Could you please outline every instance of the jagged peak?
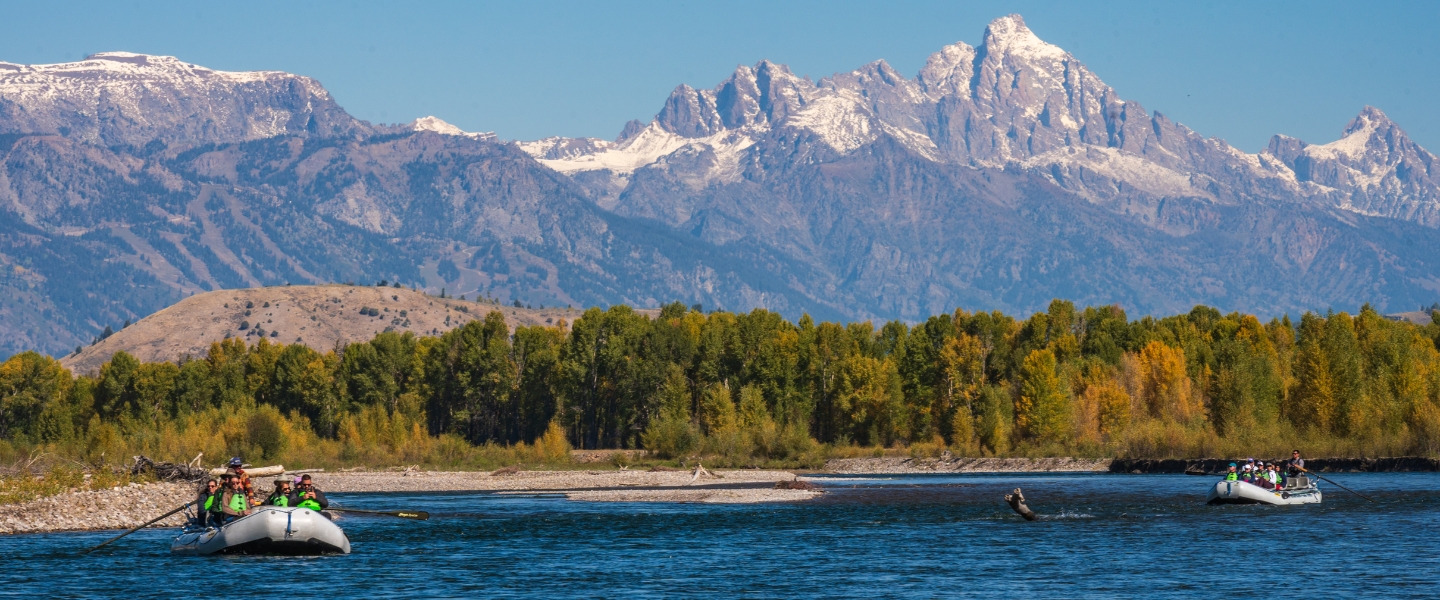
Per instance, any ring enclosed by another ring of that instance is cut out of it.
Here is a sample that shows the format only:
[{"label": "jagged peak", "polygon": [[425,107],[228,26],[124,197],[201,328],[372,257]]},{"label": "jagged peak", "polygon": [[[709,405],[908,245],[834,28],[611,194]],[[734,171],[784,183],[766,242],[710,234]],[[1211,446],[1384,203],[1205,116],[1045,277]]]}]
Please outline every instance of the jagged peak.
[{"label": "jagged peak", "polygon": [[888,78],[895,78],[893,77],[903,78],[904,77],[883,59],[877,59],[852,72],[857,75],[866,74],[880,74]]},{"label": "jagged peak", "polygon": [[1064,58],[1067,54],[1063,49],[1043,41],[1030,30],[1020,15],[1012,14],[994,20],[986,28],[982,45],[987,56],[1012,56],[1029,59],[1045,58],[1056,59]]},{"label": "jagged peak", "polygon": [[962,41],[947,45],[929,56],[917,77],[918,82],[925,91],[935,96],[939,96],[952,93],[969,94],[969,83],[973,74],[976,49]]},{"label": "jagged peak", "polygon": [[676,86],[671,92],[668,97],[669,99],[684,98],[692,97],[696,95],[696,89],[687,84],[682,83]]},{"label": "jagged peak", "polygon": [[645,129],[648,124],[636,119],[632,119],[626,123],[622,130],[615,140],[615,144],[622,144],[637,135]]},{"label": "jagged peak", "polygon": [[1325,159],[1346,158],[1353,160],[1363,159],[1377,135],[1391,136],[1392,140],[1375,142],[1381,147],[1390,147],[1395,138],[1404,139],[1404,134],[1393,121],[1377,108],[1366,105],[1358,115],[1347,124],[1340,139],[1330,143],[1310,145],[1305,148],[1305,153],[1313,157]]},{"label": "jagged peak", "polygon": [[1341,137],[1347,137],[1358,132],[1363,132],[1369,135],[1381,126],[1394,123],[1382,111],[1375,107],[1366,104],[1356,117],[1349,122],[1343,132]]},{"label": "jagged peak", "polygon": [[789,75],[793,76],[793,74],[788,66],[784,64],[771,61],[767,59],[762,59],[753,66],[753,72],[767,74],[771,76],[780,75]]}]

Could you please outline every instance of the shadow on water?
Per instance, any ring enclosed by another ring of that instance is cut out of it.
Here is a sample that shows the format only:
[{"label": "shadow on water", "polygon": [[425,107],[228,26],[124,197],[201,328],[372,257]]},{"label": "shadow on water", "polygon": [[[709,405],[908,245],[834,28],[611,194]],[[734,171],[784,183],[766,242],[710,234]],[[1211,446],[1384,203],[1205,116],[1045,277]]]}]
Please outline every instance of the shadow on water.
[{"label": "shadow on water", "polygon": [[[1338,474],[1331,478],[1377,500],[1373,504],[1322,483],[1326,502],[1317,506],[1208,506],[1202,503],[1211,478],[1171,475],[1031,474],[816,476],[828,493],[811,502],[756,505],[585,503],[542,494],[444,493],[331,494],[332,499],[352,508],[427,510],[432,520],[417,521],[356,514],[340,520],[355,547],[353,555],[320,557],[179,557],[167,552],[173,530],[144,530],[88,557],[77,553],[114,532],[44,534],[0,537],[0,593],[51,596],[147,596],[166,590],[213,591],[217,573],[235,581],[274,582],[278,591],[299,582],[326,598],[475,595],[513,597],[652,595],[935,597],[965,594],[1005,596],[1208,596],[1234,585],[1236,572],[1254,573],[1264,581],[1314,582],[1317,595],[1373,596],[1428,595],[1440,588],[1440,474]],[[1020,486],[1041,520],[1023,522],[1000,498]]]}]

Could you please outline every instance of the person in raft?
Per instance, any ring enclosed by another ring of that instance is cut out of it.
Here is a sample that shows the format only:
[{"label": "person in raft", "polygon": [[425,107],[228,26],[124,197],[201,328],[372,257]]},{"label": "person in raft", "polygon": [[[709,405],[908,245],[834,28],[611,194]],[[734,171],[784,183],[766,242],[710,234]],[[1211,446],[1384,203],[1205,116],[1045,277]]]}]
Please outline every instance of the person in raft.
[{"label": "person in raft", "polygon": [[251,513],[249,497],[245,492],[239,477],[228,474],[224,477],[225,485],[225,490],[222,496],[222,512],[220,525],[238,519]]},{"label": "person in raft", "polygon": [[1292,458],[1287,462],[1288,474],[1292,476],[1297,475],[1304,470],[1305,462],[1301,455],[1299,449],[1292,450]]},{"label": "person in raft", "polygon": [[264,503],[266,505],[285,507],[291,506],[289,498],[291,492],[290,487],[290,482],[282,478],[277,478],[274,482],[274,490]]},{"label": "person in raft", "polygon": [[328,501],[322,491],[315,487],[309,474],[303,474],[295,491],[289,496],[289,505],[307,508],[318,512],[328,507]]},{"label": "person in raft", "polygon": [[1231,462],[1233,463],[1229,463],[1228,470],[1225,477],[1225,481],[1236,481],[1240,478],[1238,476],[1236,463]]},{"label": "person in raft", "polygon": [[233,457],[228,464],[226,475],[237,478],[245,494],[250,501],[252,506],[260,504],[260,501],[256,497],[254,486],[248,474],[246,474],[243,468],[243,460],[239,457]]},{"label": "person in raft", "polygon": [[216,479],[211,478],[205,482],[196,499],[196,524],[202,528],[207,527],[212,520],[218,525],[220,518],[219,516],[222,512],[222,499],[223,493]]}]

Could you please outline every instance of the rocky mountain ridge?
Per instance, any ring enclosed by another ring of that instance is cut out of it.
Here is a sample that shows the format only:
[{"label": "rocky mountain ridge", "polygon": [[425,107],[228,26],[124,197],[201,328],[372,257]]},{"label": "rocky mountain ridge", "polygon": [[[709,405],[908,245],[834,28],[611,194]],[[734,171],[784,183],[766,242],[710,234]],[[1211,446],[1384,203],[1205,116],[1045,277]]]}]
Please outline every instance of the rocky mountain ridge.
[{"label": "rocky mountain ridge", "polygon": [[384,279],[429,291],[537,305],[656,305],[673,300],[732,310],[763,308],[821,319],[921,319],[956,308],[1026,312],[1061,296],[1084,304],[1116,303],[1139,314],[1183,312],[1198,302],[1267,315],[1374,303],[1383,310],[1430,304],[1440,292],[1434,158],[1377,110],[1367,108],[1335,143],[1312,145],[1278,135],[1266,151],[1248,155],[1123,99],[1069,53],[1041,41],[1016,15],[992,22],[979,46],[955,43],[932,55],[917,77],[909,80],[881,61],[813,82],[767,60],[741,69],[713,89],[676,88],[650,123],[628,122],[615,140],[564,137],[521,143],[461,130],[434,116],[395,126],[369,124],[347,115],[313,79],[281,73],[225,73],[163,57],[110,52],[65,65],[0,65],[0,355],[32,348],[66,355],[101,332],[206,290]]},{"label": "rocky mountain ridge", "polygon": [[288,135],[327,136],[374,133],[370,126],[349,116],[315,79],[276,71],[244,72],[218,71],[180,61],[176,57],[144,55],[126,52],[97,53],[77,62],[43,65],[23,65],[0,62],[0,118],[6,133],[53,134],[101,146],[143,146],[149,143],[228,143]]}]

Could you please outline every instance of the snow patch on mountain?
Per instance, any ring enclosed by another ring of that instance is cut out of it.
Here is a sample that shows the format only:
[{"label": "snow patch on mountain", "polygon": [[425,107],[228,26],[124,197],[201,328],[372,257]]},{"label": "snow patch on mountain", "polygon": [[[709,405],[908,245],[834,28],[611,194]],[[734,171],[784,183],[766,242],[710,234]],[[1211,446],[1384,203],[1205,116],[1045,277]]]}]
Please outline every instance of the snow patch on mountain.
[{"label": "snow patch on mountain", "polygon": [[1327,144],[1308,145],[1303,153],[1317,159],[1333,159],[1343,157],[1353,160],[1361,160],[1366,153],[1369,141],[1375,134],[1379,126],[1378,120],[1367,118],[1363,114],[1356,119],[1360,121],[1360,126],[1347,131],[1341,139]]},{"label": "snow patch on mountain", "polygon": [[219,71],[181,61],[177,57],[139,54],[127,52],[103,52],[91,55],[80,61],[62,63],[29,65],[0,62],[0,91],[36,84],[48,83],[50,79],[63,77],[76,80],[93,79],[115,79],[150,80],[183,77],[212,77],[235,83],[242,83],[277,78],[292,78],[297,76],[282,71],[257,71],[241,72]]},{"label": "snow patch on mountain", "polygon": [[[1072,188],[1077,186],[1067,185],[1066,177],[1091,178],[1097,175],[1115,182],[1120,182],[1156,196],[1189,197],[1211,197],[1209,193],[1194,187],[1190,174],[1172,170],[1138,156],[1124,152],[1116,148],[1089,146],[1081,148],[1069,147],[1045,153],[1020,162],[1021,167],[1035,170],[1044,174],[1063,187]],[[1078,190],[1083,195],[1090,195],[1095,192],[1083,188]]]},{"label": "snow patch on mountain", "polygon": [[533,142],[519,142],[520,148],[547,166],[562,173],[573,173],[585,171],[606,170],[619,174],[628,174],[635,170],[655,163],[662,158],[683,148],[708,149],[729,163],[738,165],[740,152],[754,144],[754,139],[742,132],[722,131],[702,138],[687,138],[665,130],[656,123],[651,123],[644,130],[620,144],[587,138],[579,151],[559,156],[554,155],[555,148],[574,145],[570,138],[550,138]]},{"label": "snow patch on mountain", "polygon": [[872,123],[873,117],[864,109],[861,98],[856,92],[839,89],[836,93],[816,98],[806,107],[788,119],[785,124],[813,132],[825,143],[841,154],[847,153],[875,139],[877,132]]}]

